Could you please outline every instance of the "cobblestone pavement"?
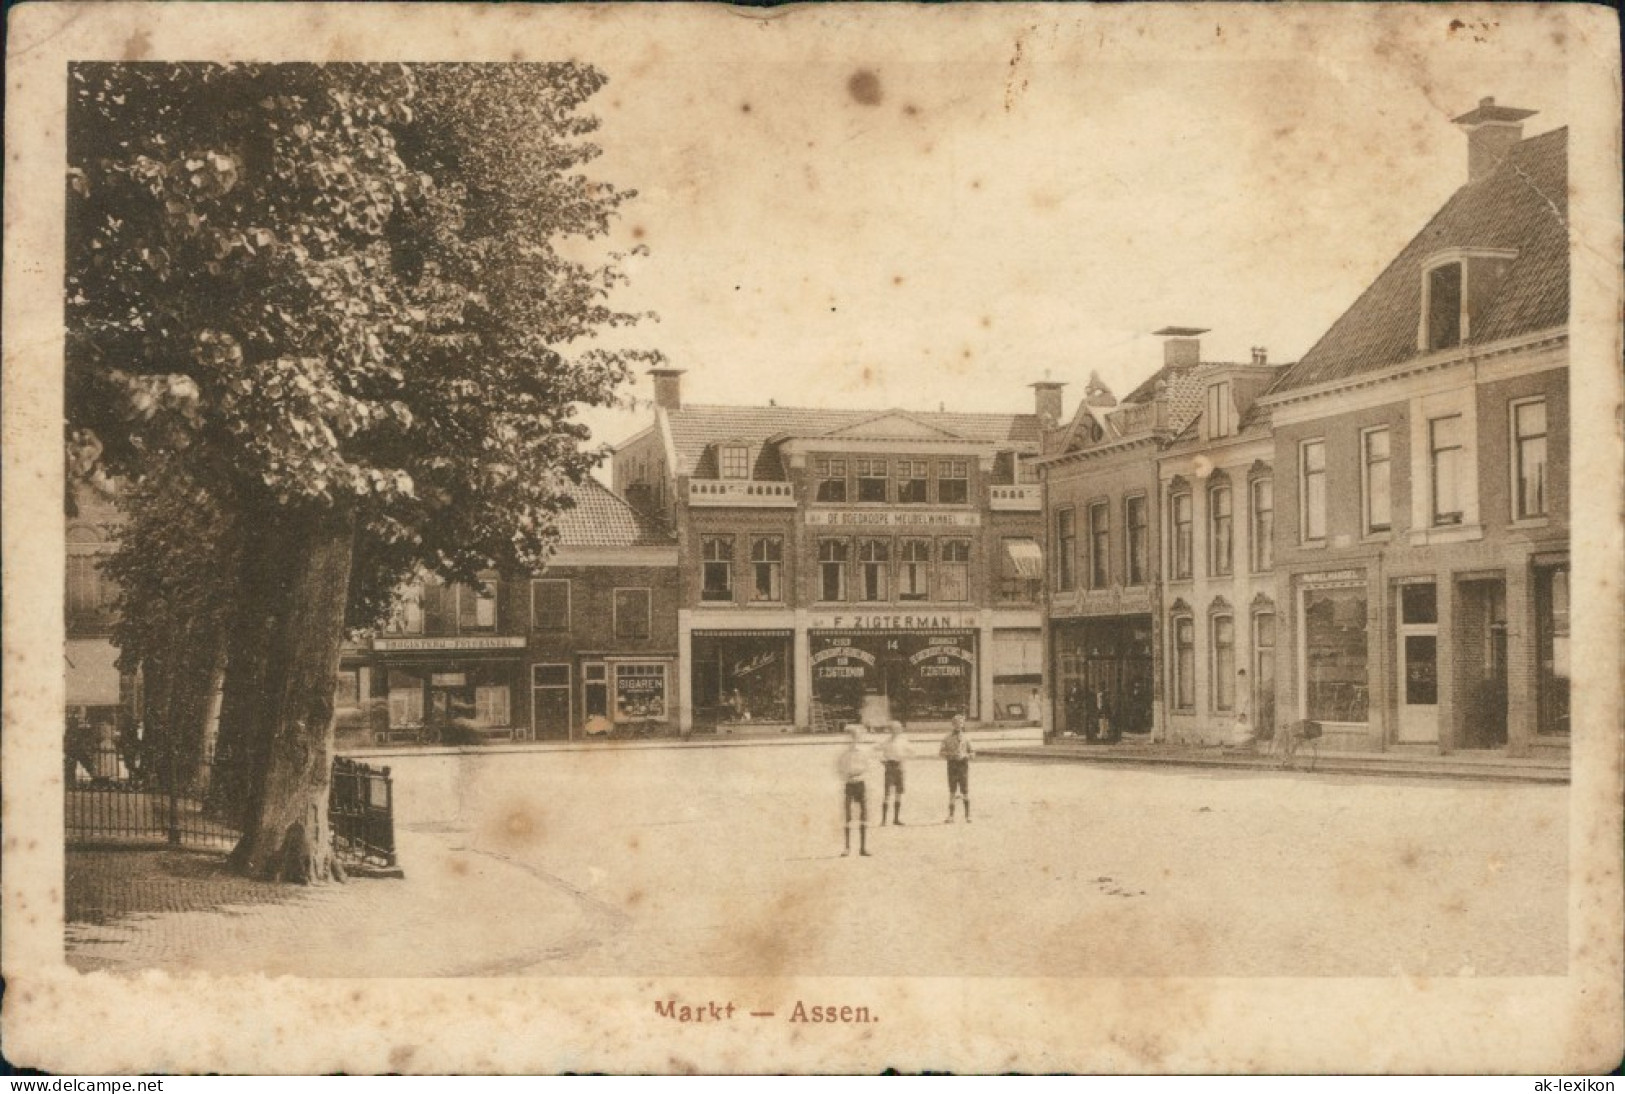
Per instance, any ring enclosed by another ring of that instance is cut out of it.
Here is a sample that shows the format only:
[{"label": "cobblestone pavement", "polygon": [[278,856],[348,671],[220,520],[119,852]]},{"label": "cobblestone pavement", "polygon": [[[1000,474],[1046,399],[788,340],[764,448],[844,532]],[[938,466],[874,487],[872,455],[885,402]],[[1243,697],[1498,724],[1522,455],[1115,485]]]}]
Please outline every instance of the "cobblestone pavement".
[{"label": "cobblestone pavement", "polygon": [[[102,909],[69,929],[70,960],[76,967],[317,975],[514,975],[1371,976],[1560,975],[1567,965],[1567,786],[1467,784],[1298,773],[1044,765],[977,760],[971,770],[974,822],[948,825],[942,763],[923,759],[909,765],[904,828],[880,827],[878,786],[871,792],[870,858],[842,857],[835,746],[786,748],[617,751],[439,758],[433,767],[406,759],[395,764],[404,882],[361,880],[342,887],[262,893],[249,883],[190,877],[173,862],[167,880],[216,886],[210,897],[150,896],[131,882],[79,883],[74,909]],[[132,913],[108,920],[106,905],[121,902]]]},{"label": "cobblestone pavement", "polygon": [[609,933],[597,918],[615,919],[561,884],[519,865],[469,849],[457,834],[401,831],[398,838],[406,879],[353,878],[345,884],[309,888],[244,880],[224,873],[222,855],[196,852],[119,850],[70,852],[67,869],[67,961],[80,970],[133,971],[157,966],[174,973],[255,973],[317,977],[500,975],[592,945]]}]

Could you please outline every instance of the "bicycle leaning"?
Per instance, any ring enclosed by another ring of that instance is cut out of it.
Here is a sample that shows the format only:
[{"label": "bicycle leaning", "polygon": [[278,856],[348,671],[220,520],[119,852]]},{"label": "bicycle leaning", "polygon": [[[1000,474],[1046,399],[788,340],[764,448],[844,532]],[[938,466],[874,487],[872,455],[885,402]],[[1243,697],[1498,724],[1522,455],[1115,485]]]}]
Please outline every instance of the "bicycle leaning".
[{"label": "bicycle leaning", "polygon": [[1324,729],[1318,721],[1303,719],[1286,723],[1277,728],[1274,743],[1275,751],[1281,758],[1281,767],[1285,769],[1296,769],[1296,758],[1307,745],[1309,752],[1308,771],[1312,772],[1318,760],[1319,749]]}]

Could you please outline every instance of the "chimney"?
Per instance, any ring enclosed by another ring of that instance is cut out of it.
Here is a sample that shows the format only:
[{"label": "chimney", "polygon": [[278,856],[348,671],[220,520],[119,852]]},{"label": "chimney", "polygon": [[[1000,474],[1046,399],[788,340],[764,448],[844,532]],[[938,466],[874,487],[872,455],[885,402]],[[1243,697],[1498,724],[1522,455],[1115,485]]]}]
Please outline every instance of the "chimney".
[{"label": "chimney", "polygon": [[1476,109],[1452,120],[1467,132],[1469,152],[1469,182],[1476,181],[1490,173],[1522,138],[1522,121],[1537,111],[1497,106],[1493,97],[1483,97]]},{"label": "chimney", "polygon": [[674,368],[656,368],[648,370],[654,380],[656,406],[671,411],[682,409],[680,377],[686,370]]},{"label": "chimney", "polygon": [[1107,409],[1117,406],[1117,401],[1107,386],[1099,377],[1097,372],[1092,370],[1084,393],[1084,402],[1091,407]]},{"label": "chimney", "polygon": [[1259,346],[1251,347],[1252,364],[1256,366],[1264,366],[1268,364],[1267,351],[1266,347]]},{"label": "chimney", "polygon": [[1028,385],[1035,391],[1035,412],[1044,428],[1053,428],[1062,418],[1062,390],[1066,385],[1061,382],[1045,380]]},{"label": "chimney", "polygon": [[1197,365],[1200,360],[1200,342],[1198,336],[1209,331],[1205,328],[1169,327],[1153,332],[1154,336],[1165,338],[1164,347],[1164,366],[1178,366]]}]

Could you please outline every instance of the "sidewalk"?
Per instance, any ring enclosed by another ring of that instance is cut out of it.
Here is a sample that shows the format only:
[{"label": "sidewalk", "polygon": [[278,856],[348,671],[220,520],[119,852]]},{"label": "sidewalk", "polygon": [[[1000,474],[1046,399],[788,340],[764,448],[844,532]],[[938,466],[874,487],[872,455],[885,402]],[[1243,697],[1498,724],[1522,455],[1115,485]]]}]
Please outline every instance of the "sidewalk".
[{"label": "sidewalk", "polygon": [[[1397,777],[1567,784],[1570,770],[1568,758],[1529,757],[1512,758],[1499,753],[1456,753],[1444,755],[1409,752],[1318,752],[1306,744],[1294,759],[1295,770],[1331,774],[1375,775]],[[1028,747],[979,747],[979,756],[1029,762],[1114,764],[1275,771],[1282,770],[1282,758],[1265,751],[1128,741],[1112,744],[1088,744],[1074,740],[1064,740]]]},{"label": "sidewalk", "polygon": [[405,879],[356,878],[343,885],[308,887],[251,881],[225,873],[223,854],[165,849],[69,850],[67,857],[67,962],[82,971],[128,972],[157,967],[171,973],[248,974],[349,977],[502,976],[553,957],[571,955],[600,944],[617,925],[615,913],[563,883],[493,854],[471,848],[466,833],[401,829],[396,833]]}]

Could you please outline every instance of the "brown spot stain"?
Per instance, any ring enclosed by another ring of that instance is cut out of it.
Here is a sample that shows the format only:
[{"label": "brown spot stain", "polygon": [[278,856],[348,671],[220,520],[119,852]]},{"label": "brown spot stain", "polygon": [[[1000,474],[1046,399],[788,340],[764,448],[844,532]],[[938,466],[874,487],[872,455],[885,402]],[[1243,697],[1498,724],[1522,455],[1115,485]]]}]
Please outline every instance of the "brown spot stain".
[{"label": "brown spot stain", "polygon": [[631,231],[632,238],[641,240],[647,235],[646,230],[643,226],[639,225],[633,227]]},{"label": "brown spot stain", "polygon": [[752,105],[748,102],[744,102],[740,104],[739,109],[742,114],[750,114],[752,111]]},{"label": "brown spot stain", "polygon": [[878,105],[883,99],[883,90],[878,76],[874,71],[867,69],[859,69],[850,76],[847,82],[848,93],[858,103],[868,106]]},{"label": "brown spot stain", "polygon": [[895,286],[901,286],[904,282],[905,278],[901,275],[894,275],[892,278],[892,284]]},{"label": "brown spot stain", "polygon": [[452,859],[447,864],[447,868],[450,873],[459,876],[466,876],[470,870],[465,860],[457,859]]},{"label": "brown spot stain", "polygon": [[124,45],[122,59],[128,61],[139,61],[149,56],[152,51],[152,45],[150,37],[145,30],[137,29],[126,41]]},{"label": "brown spot stain", "polygon": [[408,1067],[416,1051],[415,1046],[407,1045],[399,1045],[392,1049],[389,1054],[388,1069],[393,1072],[402,1072]]}]

